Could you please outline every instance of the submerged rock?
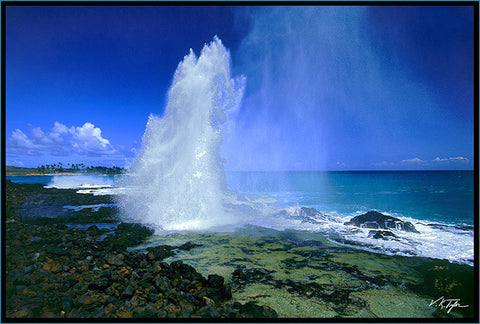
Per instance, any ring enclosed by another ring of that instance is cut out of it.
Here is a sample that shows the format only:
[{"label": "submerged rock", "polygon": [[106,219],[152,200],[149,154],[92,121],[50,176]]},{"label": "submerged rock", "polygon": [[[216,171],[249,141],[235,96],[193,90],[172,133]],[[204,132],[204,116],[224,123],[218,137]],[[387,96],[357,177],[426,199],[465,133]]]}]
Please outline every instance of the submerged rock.
[{"label": "submerged rock", "polygon": [[407,222],[395,217],[385,215],[375,211],[370,211],[366,213],[355,217],[354,217],[349,221],[344,223],[344,225],[351,225],[360,227],[364,228],[377,229],[383,229],[387,230],[391,229],[404,231],[409,232],[419,233],[411,222]]},{"label": "submerged rock", "polygon": [[196,247],[198,247],[202,246],[201,244],[197,244],[190,242],[188,242],[182,245],[177,247],[180,250],[188,251]]},{"label": "submerged rock", "polygon": [[260,306],[258,305],[254,302],[250,301],[245,304],[246,305],[242,305],[239,303],[234,303],[233,307],[243,314],[246,318],[277,318],[278,316],[275,310],[267,306]]},{"label": "submerged rock", "polygon": [[386,230],[370,230],[368,236],[375,239],[380,239],[387,240],[391,238],[397,238],[399,237],[390,231]]},{"label": "submerged rock", "polygon": [[155,260],[160,261],[164,259],[175,255],[175,253],[171,251],[175,248],[167,245],[161,245],[159,246],[147,248],[148,253],[146,257],[150,260]]},{"label": "submerged rock", "polygon": [[283,210],[275,214],[275,216],[290,218],[295,218],[299,220],[304,223],[318,224],[322,222],[329,221],[335,221],[333,217],[322,213],[314,208],[308,207],[302,207],[296,208],[293,212],[291,211]]}]

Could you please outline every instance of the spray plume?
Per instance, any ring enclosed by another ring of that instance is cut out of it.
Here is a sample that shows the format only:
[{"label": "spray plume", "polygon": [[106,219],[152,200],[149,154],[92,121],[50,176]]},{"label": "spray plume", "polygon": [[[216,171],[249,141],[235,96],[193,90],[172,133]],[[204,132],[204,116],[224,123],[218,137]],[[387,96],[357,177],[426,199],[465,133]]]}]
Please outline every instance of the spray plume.
[{"label": "spray plume", "polygon": [[126,190],[122,203],[125,213],[128,217],[164,230],[201,230],[220,225],[235,223],[234,217],[227,212],[224,206],[226,190],[226,179],[219,151],[222,140],[222,125],[226,123],[227,115],[239,106],[245,83],[245,77],[234,79],[230,77],[230,54],[216,36],[209,45],[205,45],[198,60],[192,50],[177,67],[169,93],[165,115],[161,118],[151,115],[148,121],[143,139],[142,152],[123,184]]}]

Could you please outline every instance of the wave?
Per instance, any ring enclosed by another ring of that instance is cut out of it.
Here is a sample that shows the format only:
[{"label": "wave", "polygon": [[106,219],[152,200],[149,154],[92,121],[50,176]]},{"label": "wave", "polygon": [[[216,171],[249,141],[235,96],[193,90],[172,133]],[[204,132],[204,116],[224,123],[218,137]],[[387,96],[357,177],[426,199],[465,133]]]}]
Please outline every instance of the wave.
[{"label": "wave", "polygon": [[467,264],[473,267],[474,261],[474,229],[471,225],[461,224],[456,225],[425,221],[399,215],[393,215],[383,212],[383,214],[401,219],[412,223],[419,233],[410,232],[394,229],[380,232],[386,233],[392,236],[383,235],[377,236],[373,235],[376,231],[351,225],[344,224],[354,216],[335,212],[322,213],[313,208],[296,205],[278,211],[274,213],[255,220],[254,225],[280,230],[296,230],[312,232],[327,235],[332,242],[373,252],[394,255],[425,257],[439,259],[445,259],[456,263]]},{"label": "wave", "polygon": [[116,185],[115,179],[111,176],[97,175],[56,175],[51,179],[49,184],[44,187],[46,188],[69,189],[95,189],[108,188],[112,187]]},{"label": "wave", "polygon": [[[375,238],[370,229],[345,224],[349,219],[369,211],[360,205],[355,209],[346,209],[336,205],[323,206],[315,205],[305,206],[290,203],[300,197],[301,193],[292,193],[293,197],[286,193],[255,195],[239,194],[231,190],[223,194],[222,201],[224,208],[223,223],[217,219],[197,219],[178,221],[173,221],[160,227],[155,224],[150,224],[156,229],[157,233],[193,231],[233,231],[240,227],[251,225],[283,231],[288,230],[306,231],[328,236],[329,240],[338,244],[382,254],[424,257],[449,260],[449,261],[474,266],[474,226],[467,224],[448,224],[437,220],[419,219],[413,218],[406,215],[379,210],[380,213],[410,222],[415,226],[419,233],[414,233],[397,230],[391,230],[394,236],[379,238]],[[77,193],[100,195],[122,195],[135,188],[119,187],[115,178],[110,176],[92,175],[59,175],[53,177],[46,188],[77,189]],[[99,206],[77,206],[74,208],[90,208]]]}]

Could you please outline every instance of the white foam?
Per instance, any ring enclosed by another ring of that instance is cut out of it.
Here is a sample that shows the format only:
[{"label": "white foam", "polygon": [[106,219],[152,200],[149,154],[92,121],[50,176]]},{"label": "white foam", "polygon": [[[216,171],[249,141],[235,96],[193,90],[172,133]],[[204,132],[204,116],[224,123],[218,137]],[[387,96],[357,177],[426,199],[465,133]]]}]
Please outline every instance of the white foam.
[{"label": "white foam", "polygon": [[76,206],[68,205],[63,206],[64,209],[67,209],[75,211],[79,211],[83,209],[92,209],[93,212],[99,211],[100,208],[105,207],[109,208],[112,207],[116,206],[118,204],[110,204],[100,203],[102,204],[84,205],[80,205]]},{"label": "white foam", "polygon": [[334,242],[374,252],[392,255],[413,256],[441,259],[464,264],[473,265],[474,247],[474,231],[467,228],[462,229],[447,225],[437,228],[430,226],[411,218],[394,215],[402,220],[412,222],[420,233],[407,232],[400,230],[390,230],[398,237],[385,240],[369,236],[370,229],[344,225],[352,217],[361,213],[345,215],[340,213],[330,212],[306,217],[301,214],[301,206],[295,205],[283,209],[277,208],[275,212],[263,210],[264,212],[257,211],[255,218],[248,222],[253,225],[279,230],[295,230],[313,232],[329,236]]},{"label": "white foam", "polygon": [[55,175],[50,182],[45,188],[70,189],[92,189],[109,188],[115,185],[113,178],[111,176],[93,175]]}]

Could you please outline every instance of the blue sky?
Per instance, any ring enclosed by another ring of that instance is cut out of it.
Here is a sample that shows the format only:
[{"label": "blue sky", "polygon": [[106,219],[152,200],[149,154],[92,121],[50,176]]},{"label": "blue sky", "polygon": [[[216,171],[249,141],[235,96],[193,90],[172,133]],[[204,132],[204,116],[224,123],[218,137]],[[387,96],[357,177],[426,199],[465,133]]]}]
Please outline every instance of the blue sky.
[{"label": "blue sky", "polygon": [[6,161],[8,165],[33,166],[62,162],[123,166],[131,164],[139,150],[148,116],[153,113],[161,116],[175,69],[191,47],[197,53],[217,35],[231,52],[233,76],[245,75],[247,83],[241,106],[231,122],[235,125],[225,131],[221,154],[228,170],[335,170],[472,169],[474,155],[474,28],[473,7],[395,6],[244,7],[99,6],[6,6]]}]

